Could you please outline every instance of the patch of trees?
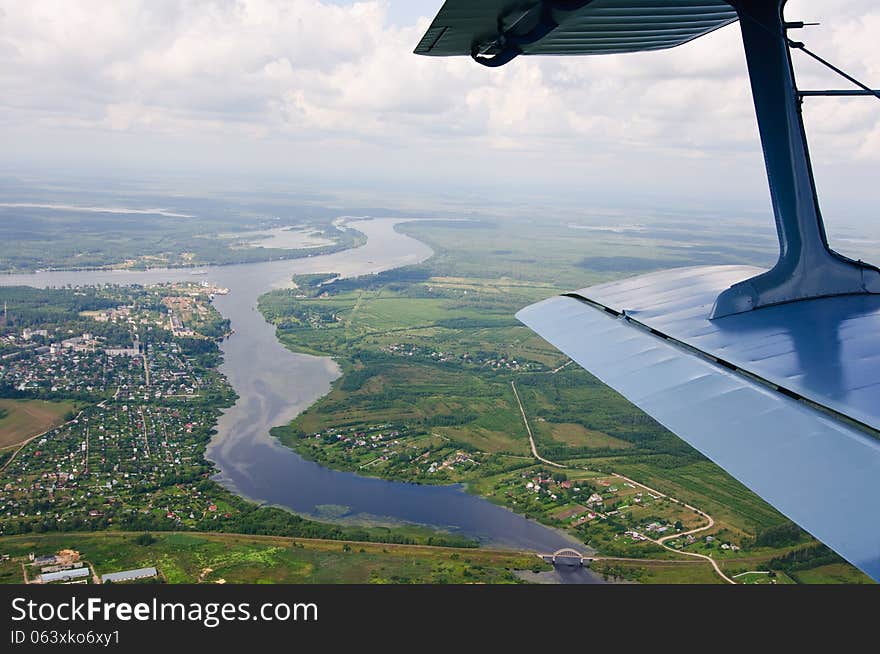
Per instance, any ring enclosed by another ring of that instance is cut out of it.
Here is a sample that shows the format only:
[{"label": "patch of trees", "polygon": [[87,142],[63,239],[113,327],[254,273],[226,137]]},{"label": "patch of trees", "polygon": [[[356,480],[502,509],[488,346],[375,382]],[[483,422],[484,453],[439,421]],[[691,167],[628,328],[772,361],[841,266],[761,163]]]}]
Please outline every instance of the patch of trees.
[{"label": "patch of trees", "polygon": [[[222,520],[204,519],[197,524],[195,530],[233,533],[327,539],[345,541],[360,541],[403,544],[424,544],[448,547],[477,547],[479,543],[463,537],[443,534],[419,538],[392,530],[368,529],[356,527],[346,527],[310,520],[284,510],[273,507],[259,507],[237,497],[230,496],[226,498],[238,510],[231,517]],[[81,516],[70,516],[63,522],[52,520],[20,520],[5,522],[4,535],[55,532],[104,531],[111,527],[108,517],[113,517],[112,526],[121,530],[145,532],[134,540],[140,545],[150,545],[143,536],[150,532],[158,532],[179,529],[163,516],[141,513],[118,513],[108,509],[104,518],[87,520]]]},{"label": "patch of trees", "polygon": [[363,368],[349,371],[342,378],[339,383],[338,387],[342,390],[350,392],[359,390],[365,382],[380,372],[371,368]]},{"label": "patch of trees", "polygon": [[106,309],[116,306],[117,302],[105,297],[97,297],[95,289],[76,290],[72,289],[40,289],[28,287],[0,287],[0,304],[7,303],[9,324],[18,328],[40,325],[49,322],[56,323],[69,321],[71,316],[80,312]]},{"label": "patch of trees", "polygon": [[[323,286],[323,290],[332,295],[357,290],[376,290],[388,285],[394,284],[396,288],[403,288],[407,285],[427,281],[431,276],[431,272],[426,268],[419,266],[409,266],[373,274],[352,278],[338,279]],[[396,289],[389,286],[389,290]]]},{"label": "patch of trees", "polygon": [[231,329],[231,321],[226,318],[218,318],[198,323],[198,332],[210,339],[219,340],[223,338]]},{"label": "patch of trees", "polygon": [[174,341],[180,347],[182,354],[189,356],[198,356],[208,353],[215,354],[219,352],[219,348],[216,342],[206,339],[187,337],[175,337]]},{"label": "patch of trees", "polygon": [[793,545],[804,539],[808,535],[802,529],[795,524],[790,522],[785,522],[780,524],[762,529],[756,534],[754,542],[755,546],[762,547],[783,547]]},{"label": "patch of trees", "polygon": [[844,562],[843,558],[821,543],[794,550],[784,555],[772,559],[766,564],[769,568],[788,572],[809,569],[825,565]]},{"label": "patch of trees", "polygon": [[17,399],[41,399],[51,401],[62,401],[71,400],[76,401],[89,402],[94,400],[94,396],[90,393],[86,391],[55,391],[29,388],[25,390],[19,390],[18,388],[6,381],[0,379],[0,398]]},{"label": "patch of trees", "polygon": [[137,545],[144,546],[149,546],[158,541],[153,535],[147,532],[145,532],[135,537],[134,541]]},{"label": "patch of trees", "polygon": [[216,368],[221,362],[222,356],[218,345],[214,340],[186,337],[174,337],[173,341],[180,347],[181,353],[192,358],[195,365],[199,368],[206,370]]},{"label": "patch of trees", "polygon": [[281,442],[292,442],[299,439],[305,438],[307,435],[304,431],[299,428],[292,425],[283,425],[270,428],[270,434]]}]

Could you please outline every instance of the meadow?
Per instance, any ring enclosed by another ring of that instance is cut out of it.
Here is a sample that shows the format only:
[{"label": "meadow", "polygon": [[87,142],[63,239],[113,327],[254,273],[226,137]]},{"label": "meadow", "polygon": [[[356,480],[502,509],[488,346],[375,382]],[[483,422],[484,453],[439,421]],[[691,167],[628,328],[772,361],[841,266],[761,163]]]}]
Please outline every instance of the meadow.
[{"label": "meadow", "polygon": [[11,557],[0,565],[0,583],[22,583],[21,559],[31,553],[46,554],[73,548],[93,567],[97,574],[153,566],[160,572],[159,582],[171,583],[292,584],[327,583],[519,583],[514,570],[546,570],[550,567],[531,554],[498,550],[441,548],[426,546],[384,544],[228,534],[153,532],[146,538],[139,532],[105,532],[81,534],[54,534],[5,537],[2,542],[2,553]]}]

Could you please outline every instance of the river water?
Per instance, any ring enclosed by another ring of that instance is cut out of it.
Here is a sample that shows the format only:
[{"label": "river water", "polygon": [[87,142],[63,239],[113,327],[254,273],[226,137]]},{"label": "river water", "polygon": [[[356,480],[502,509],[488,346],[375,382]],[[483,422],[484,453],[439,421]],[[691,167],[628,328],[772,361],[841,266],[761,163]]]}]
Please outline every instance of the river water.
[{"label": "river water", "polygon": [[[243,496],[314,517],[356,522],[407,523],[436,527],[477,539],[486,544],[550,553],[575,542],[567,536],[465,492],[460,486],[430,486],[387,481],[329,469],[305,459],[270,436],[269,428],[286,423],[327,393],[341,371],[332,359],[291,352],[276,340],[274,327],[264,321],[256,306],[258,297],[272,288],[287,287],[293,274],[328,272],[355,277],[420,262],[433,255],[430,247],[393,229],[400,219],[352,220],[347,225],[368,236],[365,246],[333,254],[292,260],[201,268],[207,274],[195,276],[188,269],[157,269],[146,271],[57,271],[0,276],[0,285],[50,287],[103,284],[145,284],[169,281],[203,281],[229,288],[230,294],[216,297],[214,303],[220,313],[231,320],[235,333],[221,344],[224,356],[222,368],[240,399],[219,418],[218,433],[208,446],[207,457],[218,466],[217,481]],[[596,577],[584,572],[584,582],[599,581]]]}]

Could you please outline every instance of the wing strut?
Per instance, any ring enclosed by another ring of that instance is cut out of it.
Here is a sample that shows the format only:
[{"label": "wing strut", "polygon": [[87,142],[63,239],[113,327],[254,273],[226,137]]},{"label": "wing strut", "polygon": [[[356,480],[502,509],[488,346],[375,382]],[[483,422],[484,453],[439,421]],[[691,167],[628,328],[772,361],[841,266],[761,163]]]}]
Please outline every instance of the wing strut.
[{"label": "wing strut", "polygon": [[771,270],[733,285],[718,296],[711,314],[713,319],[786,302],[838,295],[880,293],[880,272],[876,267],[844,257],[829,247],[817,196],[802,115],[801,99],[796,87],[790,52],[793,43],[787,38],[786,29],[798,23],[785,24],[782,13],[786,0],[730,0],[739,16],[770,188],[780,247],[779,259]]}]

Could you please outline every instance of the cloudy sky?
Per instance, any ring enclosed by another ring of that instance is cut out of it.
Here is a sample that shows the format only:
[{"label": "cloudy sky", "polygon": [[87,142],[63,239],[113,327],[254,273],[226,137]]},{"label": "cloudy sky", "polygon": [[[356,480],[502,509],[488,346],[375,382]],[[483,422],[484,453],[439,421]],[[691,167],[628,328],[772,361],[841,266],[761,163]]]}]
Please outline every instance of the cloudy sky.
[{"label": "cloudy sky", "polygon": [[[761,207],[767,194],[738,27],[732,26],[680,48],[660,53],[584,58],[521,58],[503,69],[488,70],[466,59],[425,58],[410,54],[442,0],[28,0],[0,0],[0,165],[7,171],[19,167],[136,169],[257,175],[262,174],[431,188],[562,189],[608,201],[624,193],[697,204],[719,200]],[[880,104],[869,99],[841,100],[809,100],[806,116],[823,195],[835,207],[866,216],[876,201],[859,198],[876,180],[880,159]],[[869,83],[880,85],[880,8],[875,0],[790,0],[787,17],[822,21],[800,35],[815,50]],[[797,64],[801,87],[846,85],[800,55]]]}]

